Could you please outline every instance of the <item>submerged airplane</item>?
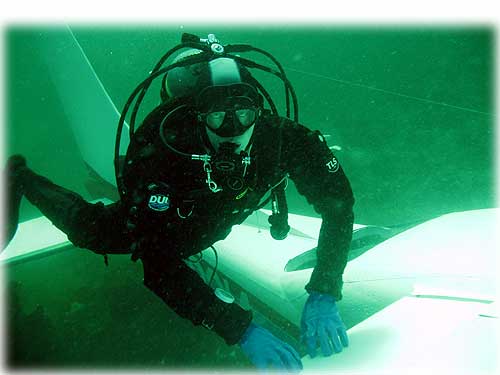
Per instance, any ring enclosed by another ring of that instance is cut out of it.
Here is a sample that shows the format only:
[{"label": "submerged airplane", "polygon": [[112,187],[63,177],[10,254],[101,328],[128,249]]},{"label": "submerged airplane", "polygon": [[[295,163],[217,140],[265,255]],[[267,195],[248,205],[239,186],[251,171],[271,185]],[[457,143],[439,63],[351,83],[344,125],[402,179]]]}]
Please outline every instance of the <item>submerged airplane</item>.
[{"label": "submerged airplane", "polygon": [[[497,350],[498,318],[496,284],[496,255],[499,241],[496,232],[499,208],[450,213],[418,224],[396,227],[385,227],[355,224],[349,259],[344,275],[344,299],[339,304],[339,310],[349,330],[350,348],[330,357],[302,358],[304,370],[319,370],[334,373],[450,373],[485,374],[494,373],[497,366]],[[239,304],[256,312],[257,318],[292,341],[299,338],[300,316],[307,295],[304,288],[315,264],[315,254],[321,219],[289,213],[290,234],[284,241],[273,241],[267,226],[268,210],[258,210],[241,225],[235,227],[227,238],[214,244],[215,252],[211,249],[204,250],[199,257],[191,257],[187,263],[201,275],[211,286],[231,293]],[[63,32],[49,32],[41,39],[41,53],[51,66],[50,59],[62,59],[50,73],[68,113],[82,154],[89,167],[105,181],[114,185],[113,156],[115,128],[103,129],[101,123],[116,124],[120,116],[71,32],[68,28]],[[44,216],[21,223],[14,239],[0,256],[3,264],[15,264],[74,249],[63,233],[56,228]],[[61,65],[72,71],[72,76],[59,71]],[[68,95],[75,92],[75,85],[81,88],[78,95]]]}]

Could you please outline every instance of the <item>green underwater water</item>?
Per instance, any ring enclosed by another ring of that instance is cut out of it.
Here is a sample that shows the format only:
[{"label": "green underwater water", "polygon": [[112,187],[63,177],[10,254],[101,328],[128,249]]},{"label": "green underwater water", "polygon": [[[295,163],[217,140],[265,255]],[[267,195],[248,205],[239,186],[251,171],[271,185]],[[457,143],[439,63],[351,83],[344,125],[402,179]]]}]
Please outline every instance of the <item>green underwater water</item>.
[{"label": "green underwater water", "polygon": [[[77,25],[72,30],[116,106],[121,109],[131,92],[166,50],[179,43],[182,31],[203,35],[213,32],[225,43],[249,43],[271,52],[283,65],[297,93],[300,109],[300,122],[331,136],[328,143],[339,146],[336,154],[351,181],[356,198],[355,213],[357,223],[384,225],[405,223],[431,218],[450,212],[495,207],[495,113],[494,102],[495,30],[490,26],[461,27],[397,26],[335,27],[329,24],[315,27],[261,25],[243,28],[212,26],[142,26],[104,27]],[[142,270],[125,256],[110,256],[110,266],[105,268],[102,258],[88,252],[75,250],[64,254],[12,266],[7,269],[7,338],[11,365],[15,367],[80,367],[244,368],[250,365],[237,347],[228,347],[218,337],[176,316],[142,285]],[[36,171],[90,199],[86,184],[88,175],[53,85],[37,51],[35,27],[10,27],[5,30],[6,44],[7,154],[23,153]],[[314,211],[291,185],[288,191],[288,203],[292,213],[315,215]],[[23,200],[21,221],[41,215],[37,209]]]}]

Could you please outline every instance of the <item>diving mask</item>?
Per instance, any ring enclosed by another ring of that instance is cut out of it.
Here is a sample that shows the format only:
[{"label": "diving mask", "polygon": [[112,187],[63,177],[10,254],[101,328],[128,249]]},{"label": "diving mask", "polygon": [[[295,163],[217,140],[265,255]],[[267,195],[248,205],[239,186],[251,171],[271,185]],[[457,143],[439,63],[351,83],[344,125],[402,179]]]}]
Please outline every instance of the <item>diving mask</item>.
[{"label": "diving mask", "polygon": [[246,132],[252,125],[254,125],[259,116],[260,112],[259,108],[255,107],[249,98],[243,97],[238,97],[234,98],[229,98],[221,105],[214,105],[206,112],[199,113],[199,119],[207,128],[221,137],[232,137],[239,136]]}]

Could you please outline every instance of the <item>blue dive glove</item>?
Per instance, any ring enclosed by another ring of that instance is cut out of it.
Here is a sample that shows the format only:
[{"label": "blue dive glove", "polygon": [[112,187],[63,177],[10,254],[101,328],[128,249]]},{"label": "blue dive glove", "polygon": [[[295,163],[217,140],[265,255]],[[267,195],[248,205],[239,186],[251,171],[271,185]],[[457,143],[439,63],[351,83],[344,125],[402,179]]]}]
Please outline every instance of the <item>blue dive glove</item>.
[{"label": "blue dive glove", "polygon": [[334,350],[337,353],[342,351],[342,345],[347,348],[348,344],[348,339],[345,325],[342,321],[335,302],[332,296],[315,292],[311,292],[305,304],[302,315],[301,324],[302,341],[306,344],[308,353],[312,359],[315,357],[318,340],[324,357],[332,355]]},{"label": "blue dive glove", "polygon": [[278,339],[267,330],[257,325],[252,322],[243,336],[239,343],[243,351],[254,365],[260,370],[269,369],[276,369],[297,372],[303,368],[300,357],[294,348],[288,344]]}]

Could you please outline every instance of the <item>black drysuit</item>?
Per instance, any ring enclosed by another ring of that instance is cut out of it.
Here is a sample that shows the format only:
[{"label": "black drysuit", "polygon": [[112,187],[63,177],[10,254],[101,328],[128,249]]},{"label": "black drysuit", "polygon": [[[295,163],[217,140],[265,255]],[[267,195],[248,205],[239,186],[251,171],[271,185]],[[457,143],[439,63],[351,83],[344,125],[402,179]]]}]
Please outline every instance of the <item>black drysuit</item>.
[{"label": "black drysuit", "polygon": [[[161,105],[147,117],[132,139],[122,168],[124,189],[121,201],[108,205],[88,203],[78,195],[58,186],[27,168],[18,173],[25,196],[35,205],[58,227],[63,230],[77,247],[86,248],[100,254],[133,253],[133,257],[141,259],[144,269],[144,284],[162,299],[179,315],[190,320],[195,324],[211,328],[230,345],[238,342],[252,319],[252,314],[234,303],[228,304],[218,299],[211,288],[185,262],[186,258],[203,250],[229,234],[233,225],[242,223],[255,209],[268,192],[288,174],[300,192],[323,218],[317,250],[318,261],[306,290],[331,294],[337,301],[341,299],[342,278],[352,235],[354,197],[348,179],[321,135],[287,119],[264,113],[255,126],[251,153],[252,161],[245,176],[243,186],[232,189],[223,184],[228,176],[213,171],[211,179],[225,186],[223,191],[214,193],[208,189],[207,176],[201,161],[187,158],[173,152],[163,144],[159,134],[162,120],[171,108]],[[183,152],[201,154],[206,153],[201,145],[202,127],[196,124],[196,116],[187,110],[170,117],[163,134],[165,138]],[[153,196],[158,197],[163,204],[155,206],[150,203]]]}]

